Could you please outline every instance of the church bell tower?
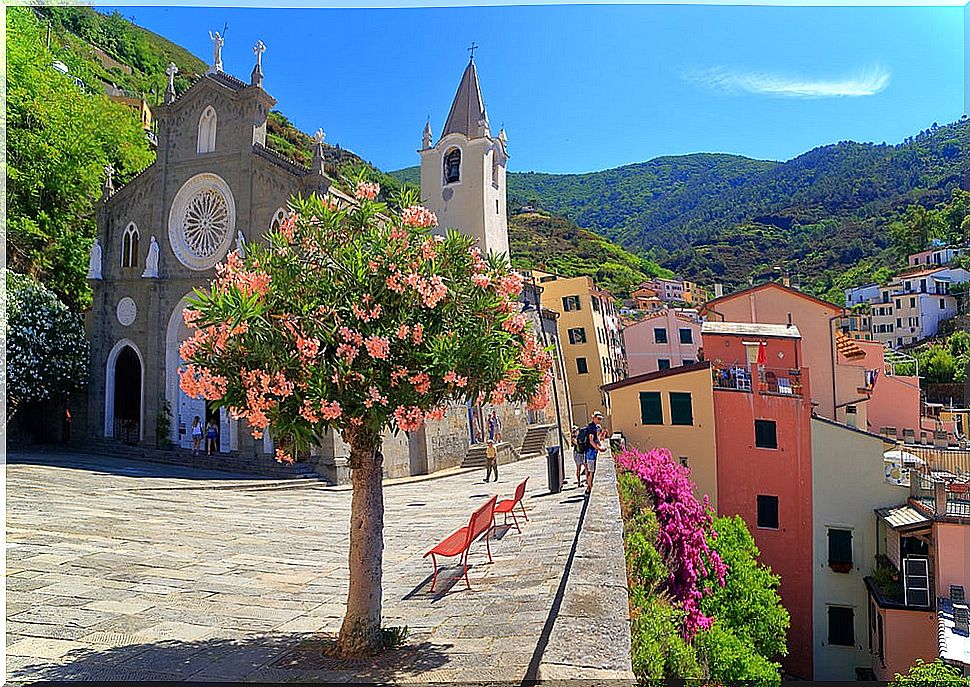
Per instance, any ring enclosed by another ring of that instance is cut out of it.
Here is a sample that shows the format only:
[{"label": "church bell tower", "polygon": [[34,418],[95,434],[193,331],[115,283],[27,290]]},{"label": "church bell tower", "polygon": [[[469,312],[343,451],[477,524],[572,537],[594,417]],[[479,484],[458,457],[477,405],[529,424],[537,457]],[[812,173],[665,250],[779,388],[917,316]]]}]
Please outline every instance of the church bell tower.
[{"label": "church bell tower", "polygon": [[440,231],[453,228],[476,239],[479,248],[484,252],[509,254],[506,198],[507,139],[503,128],[497,137],[492,137],[473,57],[473,45],[471,58],[464,72],[440,138],[433,146],[430,122],[425,125],[421,151],[421,201],[437,215]]}]

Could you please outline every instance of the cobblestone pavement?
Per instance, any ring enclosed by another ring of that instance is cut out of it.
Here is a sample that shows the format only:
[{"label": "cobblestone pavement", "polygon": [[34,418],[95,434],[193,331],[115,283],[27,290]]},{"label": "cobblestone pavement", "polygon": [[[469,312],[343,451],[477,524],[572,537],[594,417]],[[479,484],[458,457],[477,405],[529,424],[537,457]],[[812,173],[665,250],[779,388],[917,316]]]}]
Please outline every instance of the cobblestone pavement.
[{"label": "cobblestone pavement", "polygon": [[[586,511],[580,490],[574,487],[552,496],[546,490],[545,460],[535,459],[502,466],[501,481],[485,485],[478,472],[390,485],[385,488],[384,618],[387,626],[406,625],[411,632],[405,646],[374,661],[333,661],[320,650],[326,635],[338,630],[345,604],[350,493],[313,484],[278,486],[234,475],[75,454],[18,453],[7,457],[6,669],[8,679],[344,681],[389,679],[408,681],[516,681],[536,672],[551,630],[550,613]],[[431,563],[422,553],[465,522],[473,509],[494,492],[505,498],[528,475],[525,506],[530,519],[519,532],[500,529],[491,545],[494,563],[487,563],[483,543],[473,545],[469,575],[473,589],[466,591],[458,564],[444,569],[435,592],[430,592]],[[616,493],[607,481],[595,487],[591,503]]]}]

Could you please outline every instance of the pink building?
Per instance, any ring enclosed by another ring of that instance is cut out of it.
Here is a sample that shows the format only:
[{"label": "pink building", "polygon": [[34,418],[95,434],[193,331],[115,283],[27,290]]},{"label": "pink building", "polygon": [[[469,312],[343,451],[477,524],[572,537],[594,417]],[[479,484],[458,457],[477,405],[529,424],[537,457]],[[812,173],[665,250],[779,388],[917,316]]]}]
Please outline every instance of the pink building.
[{"label": "pink building", "polygon": [[669,308],[648,314],[643,320],[623,329],[623,335],[628,364],[629,376],[635,376],[692,363],[698,361],[701,338],[700,331],[701,325],[696,315]]}]

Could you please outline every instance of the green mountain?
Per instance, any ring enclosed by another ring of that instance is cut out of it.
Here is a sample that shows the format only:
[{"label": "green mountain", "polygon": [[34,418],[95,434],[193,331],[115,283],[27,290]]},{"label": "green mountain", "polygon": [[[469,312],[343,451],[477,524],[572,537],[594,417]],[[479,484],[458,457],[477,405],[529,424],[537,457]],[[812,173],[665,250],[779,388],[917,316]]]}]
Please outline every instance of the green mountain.
[{"label": "green mountain", "polygon": [[511,259],[514,267],[522,269],[540,269],[568,277],[587,275],[593,277],[598,285],[619,296],[626,296],[646,279],[655,276],[671,276],[670,271],[659,267],[656,263],[631,253],[595,233],[582,229],[567,219],[535,211],[529,211],[511,215],[509,219],[509,232]]},{"label": "green mountain", "polygon": [[[966,117],[955,123],[928,129],[898,145],[844,142],[815,149],[786,162],[759,161],[732,155],[702,154],[668,157],[593,173],[565,175],[511,172],[508,177],[510,207],[530,206],[561,215],[685,276],[701,282],[719,281],[734,287],[782,270],[794,275],[810,291],[826,295],[848,268],[865,265],[854,273],[861,279],[879,267],[898,267],[900,255],[890,249],[888,227],[911,203],[931,207],[948,199],[953,189],[969,182],[970,122]],[[392,173],[400,179],[414,179],[416,167]]]}]

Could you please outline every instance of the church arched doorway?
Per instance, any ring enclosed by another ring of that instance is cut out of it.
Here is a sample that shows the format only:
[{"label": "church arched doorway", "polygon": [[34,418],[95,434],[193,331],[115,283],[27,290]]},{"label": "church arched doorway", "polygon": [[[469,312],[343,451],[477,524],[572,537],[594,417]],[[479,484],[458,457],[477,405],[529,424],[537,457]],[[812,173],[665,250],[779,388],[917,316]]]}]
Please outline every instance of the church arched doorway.
[{"label": "church arched doorway", "polygon": [[104,436],[134,444],[144,438],[144,367],[141,353],[132,341],[124,339],[117,342],[111,350],[106,363],[105,390],[105,413]]},{"label": "church arched doorway", "polygon": [[125,346],[119,354],[115,362],[114,391],[114,437],[120,439],[126,443],[137,443],[140,437],[142,372],[140,360],[134,350],[129,346]]},{"label": "church arched doorway", "polygon": [[222,453],[238,450],[237,421],[230,418],[225,408],[215,408],[213,404],[202,399],[191,398],[181,390],[178,371],[184,363],[179,353],[180,344],[193,333],[184,322],[183,311],[188,303],[188,298],[193,294],[188,294],[175,307],[170,318],[166,334],[166,397],[171,405],[173,416],[171,440],[180,448],[189,449],[193,448],[192,433],[193,420],[198,417],[203,429],[203,447],[210,422],[215,427],[217,450]]}]

